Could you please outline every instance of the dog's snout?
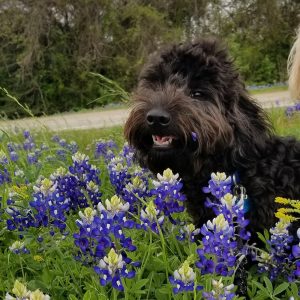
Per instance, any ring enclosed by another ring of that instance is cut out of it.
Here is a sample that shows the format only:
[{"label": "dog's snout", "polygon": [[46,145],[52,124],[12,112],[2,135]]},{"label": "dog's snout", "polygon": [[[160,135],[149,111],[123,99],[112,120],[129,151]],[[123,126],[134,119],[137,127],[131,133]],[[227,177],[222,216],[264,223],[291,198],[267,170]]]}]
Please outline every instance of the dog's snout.
[{"label": "dog's snout", "polygon": [[170,114],[163,110],[159,109],[153,109],[148,112],[146,117],[147,123],[148,125],[152,127],[156,126],[167,127],[170,123],[171,119]]}]

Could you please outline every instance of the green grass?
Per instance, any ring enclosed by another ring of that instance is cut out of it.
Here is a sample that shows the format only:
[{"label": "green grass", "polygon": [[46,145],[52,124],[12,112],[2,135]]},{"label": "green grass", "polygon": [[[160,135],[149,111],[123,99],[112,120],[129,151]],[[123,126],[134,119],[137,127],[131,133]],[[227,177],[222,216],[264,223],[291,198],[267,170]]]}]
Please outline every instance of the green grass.
[{"label": "green grass", "polygon": [[300,115],[299,113],[295,113],[291,118],[287,118],[285,115],[285,109],[283,108],[273,108],[268,110],[268,113],[277,134],[283,136],[294,136],[300,139]]},{"label": "green grass", "polygon": [[273,87],[264,88],[255,90],[249,90],[250,94],[254,95],[258,94],[267,93],[278,92],[283,91],[287,91],[288,89],[288,87],[286,86],[275,86]]}]

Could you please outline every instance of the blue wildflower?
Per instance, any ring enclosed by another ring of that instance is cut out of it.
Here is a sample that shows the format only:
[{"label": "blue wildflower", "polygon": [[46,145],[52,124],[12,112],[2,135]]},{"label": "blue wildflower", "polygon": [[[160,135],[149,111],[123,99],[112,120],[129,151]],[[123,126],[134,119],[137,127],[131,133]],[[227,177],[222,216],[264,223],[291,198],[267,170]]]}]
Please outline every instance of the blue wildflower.
[{"label": "blue wildflower", "polygon": [[108,161],[113,158],[112,154],[112,150],[116,149],[117,147],[116,143],[114,141],[110,140],[107,141],[102,139],[99,139],[95,144],[95,153],[94,151],[95,158],[103,157],[106,160],[104,161]]},{"label": "blue wildflower", "polygon": [[0,165],[7,165],[8,163],[8,159],[6,155],[3,150],[0,150]]},{"label": "blue wildflower", "polygon": [[100,284],[105,287],[109,283],[111,283],[113,288],[118,289],[116,290],[125,291],[122,283],[121,278],[132,278],[136,275],[134,270],[128,271],[127,266],[131,261],[126,256],[126,261],[123,256],[123,255],[116,252],[114,248],[111,248],[107,255],[100,260],[97,266],[94,267],[95,272],[100,275]]},{"label": "blue wildflower", "polygon": [[198,236],[200,232],[200,230],[199,228],[195,228],[195,225],[190,223],[191,224],[184,225],[182,229],[181,227],[179,230],[179,236],[176,236],[177,239],[181,241],[187,239],[191,242],[195,242],[196,235],[197,236]]},{"label": "blue wildflower", "polygon": [[216,173],[212,173],[211,176],[211,180],[209,180],[208,185],[209,183],[208,187],[204,187],[203,190],[204,193],[211,193],[215,198],[219,199],[226,194],[231,192],[232,182],[232,181],[231,177],[227,177],[225,173],[222,173],[218,172]]},{"label": "blue wildflower", "polygon": [[271,280],[275,280],[278,276],[282,276],[287,278],[291,278],[291,273],[292,258],[290,254],[291,250],[291,244],[293,237],[289,235],[288,227],[290,226],[290,222],[281,219],[280,221],[276,223],[274,227],[270,229],[271,237],[268,243],[270,247],[269,253],[262,251],[253,259],[258,260],[259,272],[268,272],[269,276]]},{"label": "blue wildflower", "polygon": [[154,183],[155,188],[151,190],[151,195],[154,196],[154,202],[157,207],[159,211],[163,212],[164,215],[168,216],[171,222],[176,223],[176,221],[172,218],[172,214],[176,213],[183,212],[185,208],[183,204],[186,198],[181,192],[183,186],[182,181],[178,180],[179,174],[174,175],[171,169],[166,169],[163,173],[163,175],[157,173],[157,181],[153,180],[153,185]]},{"label": "blue wildflower", "polygon": [[233,292],[234,286],[233,284],[227,285],[229,286],[224,286],[223,282],[222,281],[222,276],[218,281],[213,279],[212,280],[212,290],[209,292],[203,292],[202,295],[206,300],[230,300],[234,298],[235,297],[235,293]]},{"label": "blue wildflower", "polygon": [[198,291],[202,289],[203,289],[203,287],[198,285],[195,287],[195,283],[196,275],[192,268],[190,266],[188,260],[186,260],[178,270],[175,270],[173,276],[169,276],[170,283],[174,285],[175,286],[173,289],[174,294],[176,294],[182,292],[194,291],[195,288]]},{"label": "blue wildflower", "polygon": [[24,242],[19,241],[15,241],[9,248],[10,251],[16,254],[27,254],[31,252],[26,248],[26,247]]},{"label": "blue wildflower", "polygon": [[141,212],[140,217],[141,223],[136,225],[137,228],[147,230],[149,227],[153,232],[158,233],[158,226],[162,226],[162,225],[164,221],[164,215],[159,216],[161,213],[159,209],[157,209],[157,208],[153,201],[151,201],[146,205],[145,209],[142,209]]},{"label": "blue wildflower", "polygon": [[[233,274],[233,268],[236,262],[237,256],[239,252],[237,248],[238,244],[235,237],[234,227],[226,220],[223,214],[219,214],[217,217],[203,225],[201,229],[201,233],[203,236],[202,241],[203,247],[197,249],[197,253],[199,257],[199,261],[195,265],[200,269],[202,274],[213,273],[224,276],[229,276]],[[216,258],[213,260],[207,257],[207,254],[211,256],[212,255]]]}]

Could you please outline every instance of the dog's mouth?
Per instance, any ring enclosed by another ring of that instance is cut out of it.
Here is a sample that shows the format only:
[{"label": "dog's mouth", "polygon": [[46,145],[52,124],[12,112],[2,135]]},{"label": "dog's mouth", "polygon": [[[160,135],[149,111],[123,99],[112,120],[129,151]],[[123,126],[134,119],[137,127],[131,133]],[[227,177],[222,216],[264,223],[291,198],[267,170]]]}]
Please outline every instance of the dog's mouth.
[{"label": "dog's mouth", "polygon": [[169,149],[173,147],[173,144],[175,140],[176,140],[174,136],[166,136],[152,135],[153,144],[153,148],[158,149]]}]

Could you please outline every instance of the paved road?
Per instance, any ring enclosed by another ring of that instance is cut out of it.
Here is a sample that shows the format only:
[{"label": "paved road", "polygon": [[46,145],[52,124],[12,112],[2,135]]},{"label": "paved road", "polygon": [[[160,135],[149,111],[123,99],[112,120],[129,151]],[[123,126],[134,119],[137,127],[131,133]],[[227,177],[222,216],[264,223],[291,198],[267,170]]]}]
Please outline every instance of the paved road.
[{"label": "paved road", "polygon": [[[129,112],[129,109],[113,109],[115,110],[94,111],[86,112],[68,113],[45,117],[33,118],[28,118],[10,121],[0,121],[0,129],[7,131],[14,131],[17,129],[30,129],[28,130],[46,128],[53,131],[59,131],[69,129],[80,129],[101,128],[124,124]],[[282,91],[280,92],[267,93],[254,95],[253,98],[257,100],[264,108],[269,108],[273,106],[286,106],[294,104],[290,99],[287,91]]]}]

